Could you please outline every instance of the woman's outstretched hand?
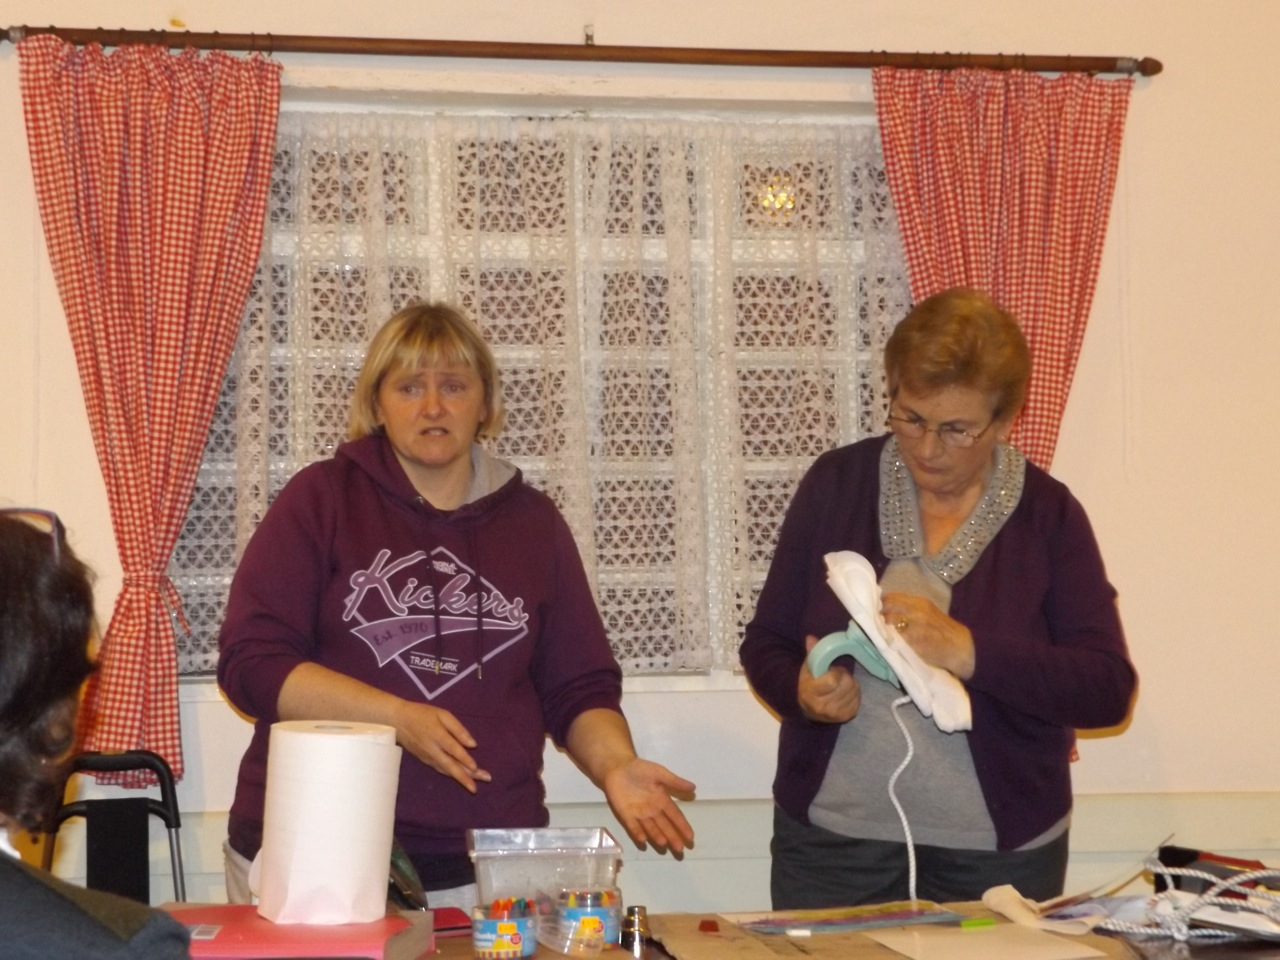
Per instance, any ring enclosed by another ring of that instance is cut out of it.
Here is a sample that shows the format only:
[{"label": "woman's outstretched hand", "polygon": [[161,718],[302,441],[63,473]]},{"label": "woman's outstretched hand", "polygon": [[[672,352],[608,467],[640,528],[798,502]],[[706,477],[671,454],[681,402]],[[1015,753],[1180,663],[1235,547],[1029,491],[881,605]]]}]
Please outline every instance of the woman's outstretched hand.
[{"label": "woman's outstretched hand", "polygon": [[678,856],[694,839],[693,829],[672,796],[691,800],[696,788],[692,782],[680,777],[661,765],[638,757],[610,771],[604,778],[603,790],[613,812],[636,845],[642,849],[649,843],[662,852],[670,851]]}]

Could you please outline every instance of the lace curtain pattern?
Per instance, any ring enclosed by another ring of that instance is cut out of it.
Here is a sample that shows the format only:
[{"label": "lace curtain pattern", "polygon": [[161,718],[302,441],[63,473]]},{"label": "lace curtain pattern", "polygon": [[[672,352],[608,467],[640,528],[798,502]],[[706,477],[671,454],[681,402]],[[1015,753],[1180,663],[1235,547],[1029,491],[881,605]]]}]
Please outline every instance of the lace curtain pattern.
[{"label": "lace curtain pattern", "polygon": [[[80,49],[44,34],[26,39],[18,47],[26,128],[40,213],[61,302],[66,313],[98,460],[104,477],[125,580],[101,646],[100,669],[90,680],[81,714],[80,749],[111,752],[147,747],[163,755],[179,778],[183,774],[173,619],[182,619],[176,590],[165,573],[194,485],[208,427],[254,272],[268,190],[280,88],[280,64],[260,58],[186,52],[175,56],[159,46],[125,46],[108,56],[96,45]],[[104,774],[98,778],[140,787],[151,774]]]},{"label": "lace curtain pattern", "polygon": [[194,629],[181,652],[183,673],[211,671],[224,596],[240,552],[280,486],[302,465],[331,455],[345,435],[348,401],[369,338],[393,311],[415,299],[452,301],[476,319],[492,345],[505,379],[508,426],[490,446],[556,500],[573,529],[617,655],[628,675],[736,669],[737,645],[767,568],[781,517],[800,475],[821,451],[883,430],[887,409],[881,364],[884,341],[910,305],[904,266],[875,125],[857,121],[822,124],[681,120],[288,113],[281,115],[263,253],[172,571]]},{"label": "lace curtain pattern", "polygon": [[1029,458],[1046,470],[1050,467],[1095,289],[1115,183],[1132,78],[1108,79],[1072,73],[1050,78],[1023,71],[922,71],[876,68],[873,83],[892,193],[901,221],[913,292],[917,300],[958,283],[985,289],[1017,317],[1027,338],[1034,362],[1027,403],[1012,439]]}]

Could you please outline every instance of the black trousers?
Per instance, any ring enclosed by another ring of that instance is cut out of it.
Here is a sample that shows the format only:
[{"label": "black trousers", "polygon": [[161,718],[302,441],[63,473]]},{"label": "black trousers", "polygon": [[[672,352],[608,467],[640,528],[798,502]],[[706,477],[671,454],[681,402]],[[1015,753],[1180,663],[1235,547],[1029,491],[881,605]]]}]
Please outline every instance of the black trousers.
[{"label": "black trousers", "polygon": [[[814,825],[799,824],[775,805],[771,879],[772,907],[776,910],[811,909],[909,900],[909,863],[906,843],[849,838]],[[1068,856],[1068,832],[1059,837],[1042,846],[1030,850],[1008,851],[967,850],[915,845],[918,899],[939,902],[976,901],[990,887],[1009,884],[1030,900],[1042,901],[1062,895]]]}]

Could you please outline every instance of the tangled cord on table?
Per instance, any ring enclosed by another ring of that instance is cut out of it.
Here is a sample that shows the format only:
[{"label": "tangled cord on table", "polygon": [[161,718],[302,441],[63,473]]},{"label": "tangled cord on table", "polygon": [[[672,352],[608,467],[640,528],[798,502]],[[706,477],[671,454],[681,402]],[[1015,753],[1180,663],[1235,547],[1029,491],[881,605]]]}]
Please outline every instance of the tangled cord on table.
[{"label": "tangled cord on table", "polygon": [[[1280,887],[1280,869],[1267,868],[1235,873],[1226,878],[1195,868],[1168,866],[1154,856],[1145,861],[1144,870],[1154,876],[1164,876],[1166,890],[1151,897],[1145,923],[1108,919],[1097,924],[1097,929],[1135,937],[1167,937],[1179,942],[1206,940],[1221,941],[1241,939],[1248,936],[1247,931],[1193,925],[1192,916],[1205,907],[1218,907],[1231,911],[1257,913],[1280,926],[1280,894],[1248,885],[1259,882],[1273,881],[1273,887]],[[908,729],[899,712],[900,708],[913,702],[909,695],[892,701],[891,714],[906,741],[907,754],[888,780],[888,794],[902,824],[909,861],[909,899],[917,900],[917,869],[914,840],[906,813],[896,794],[896,783],[914,757],[914,744]],[[1203,892],[1193,897],[1175,889],[1172,877],[1183,877],[1201,880],[1207,884]]]},{"label": "tangled cord on table", "polygon": [[[1168,881],[1165,890],[1154,895],[1147,912],[1148,922],[1140,923],[1110,919],[1102,921],[1096,928],[1135,937],[1169,937],[1177,941],[1238,939],[1248,935],[1243,931],[1193,925],[1192,915],[1208,906],[1220,907],[1231,911],[1256,913],[1280,925],[1280,894],[1247,885],[1260,881],[1280,881],[1280,869],[1263,869],[1238,872],[1227,878],[1192,868],[1169,866],[1152,857],[1143,866],[1154,876],[1164,876]],[[1184,892],[1174,890],[1171,877],[1187,877],[1205,881],[1208,885],[1203,892],[1191,898]],[[1229,891],[1236,896],[1226,896]]]}]

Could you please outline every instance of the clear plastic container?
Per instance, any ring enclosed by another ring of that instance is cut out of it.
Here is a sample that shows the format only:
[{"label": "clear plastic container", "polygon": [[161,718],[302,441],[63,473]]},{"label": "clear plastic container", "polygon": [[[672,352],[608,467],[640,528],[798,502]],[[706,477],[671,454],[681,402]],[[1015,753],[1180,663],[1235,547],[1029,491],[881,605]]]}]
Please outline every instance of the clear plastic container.
[{"label": "clear plastic container", "polygon": [[[602,949],[616,948],[619,942],[622,911],[621,892],[615,887],[600,887],[582,888],[565,888],[559,892],[553,913],[542,921],[548,930],[547,935],[540,937],[541,942],[561,952],[567,952],[558,944],[576,939],[593,942],[599,938]],[[553,917],[555,929],[549,924]]]},{"label": "clear plastic container", "polygon": [[492,829],[467,831],[468,852],[474,864],[479,903],[487,904],[496,899],[523,898],[540,903],[543,914],[551,912],[562,890],[614,888],[621,857],[621,847],[605,828],[535,828],[531,829]]},{"label": "clear plastic container", "polygon": [[585,925],[559,919],[554,915],[541,917],[538,933],[538,943],[561,954],[571,957],[597,957],[606,946],[602,927],[598,925]]}]

